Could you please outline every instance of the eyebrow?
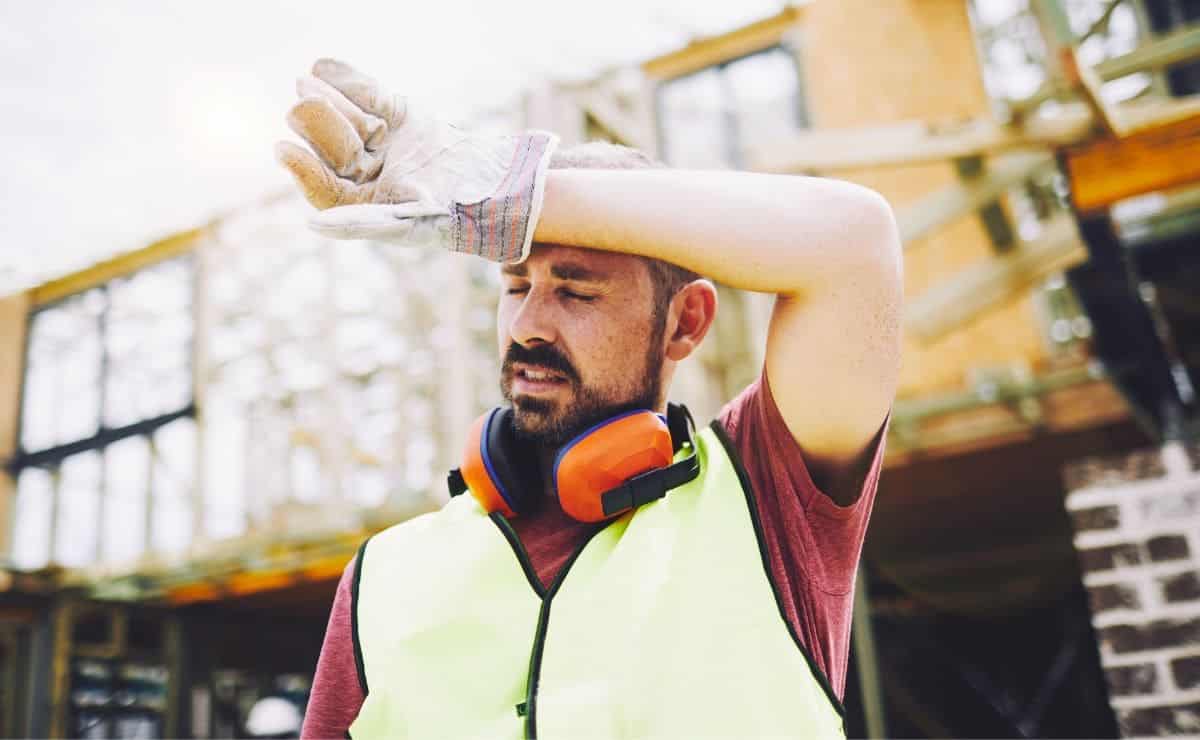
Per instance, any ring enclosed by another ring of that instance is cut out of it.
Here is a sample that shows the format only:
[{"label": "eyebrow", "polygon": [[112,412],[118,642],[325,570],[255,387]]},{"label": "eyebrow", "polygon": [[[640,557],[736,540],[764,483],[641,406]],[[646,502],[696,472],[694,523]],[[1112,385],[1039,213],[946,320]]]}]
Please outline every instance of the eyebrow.
[{"label": "eyebrow", "polygon": [[[597,271],[578,263],[564,262],[551,265],[550,271],[552,276],[561,280],[588,282],[602,282],[611,278],[607,273]],[[503,274],[516,277],[528,277],[528,267],[524,264],[505,264],[500,268]]]}]

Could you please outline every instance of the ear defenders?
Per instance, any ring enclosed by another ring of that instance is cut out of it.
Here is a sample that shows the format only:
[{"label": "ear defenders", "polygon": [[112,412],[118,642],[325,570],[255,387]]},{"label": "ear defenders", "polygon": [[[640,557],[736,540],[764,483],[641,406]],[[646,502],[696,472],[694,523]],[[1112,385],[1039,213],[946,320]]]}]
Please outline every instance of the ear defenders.
[{"label": "ear defenders", "polygon": [[[668,491],[693,479],[700,471],[695,452],[690,415],[684,407],[671,405],[667,417],[648,410],[629,411],[595,425],[564,445],[556,457],[552,470],[554,490],[565,513],[583,522],[600,522],[665,495]],[[451,496],[469,489],[487,512],[499,512],[509,518],[535,510],[542,495],[542,482],[534,455],[516,437],[511,408],[497,407],[478,418],[471,426],[465,447],[462,468],[450,472],[449,481]],[[672,463],[675,451],[686,447],[689,453],[678,462]]]}]

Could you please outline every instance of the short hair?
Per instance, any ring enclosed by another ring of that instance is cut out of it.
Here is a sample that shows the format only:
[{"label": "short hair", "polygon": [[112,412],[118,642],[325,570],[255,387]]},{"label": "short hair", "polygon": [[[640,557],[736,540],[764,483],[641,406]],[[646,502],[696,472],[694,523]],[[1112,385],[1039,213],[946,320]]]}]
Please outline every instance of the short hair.
[{"label": "short hair", "polygon": [[[644,169],[667,168],[666,164],[634,148],[602,141],[593,141],[563,148],[553,152],[549,166],[552,169]],[[664,316],[668,303],[682,287],[701,277],[698,273],[659,259],[640,257],[647,265],[653,287],[656,311]]]}]

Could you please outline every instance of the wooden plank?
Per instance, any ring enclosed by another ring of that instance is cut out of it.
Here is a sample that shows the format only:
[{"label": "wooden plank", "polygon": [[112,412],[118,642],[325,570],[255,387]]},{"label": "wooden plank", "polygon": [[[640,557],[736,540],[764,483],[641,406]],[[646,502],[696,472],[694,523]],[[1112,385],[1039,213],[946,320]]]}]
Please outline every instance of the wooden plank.
[{"label": "wooden plank", "polygon": [[17,426],[24,369],[24,354],[28,316],[31,302],[28,292],[0,298],[0,461],[9,457],[16,449],[18,432]]},{"label": "wooden plank", "polygon": [[268,590],[273,590],[293,585],[297,581],[294,571],[286,570],[275,570],[239,573],[229,577],[225,585],[229,594],[234,595],[246,595]]},{"label": "wooden plank", "polygon": [[1200,114],[1185,119],[1145,129],[1119,140],[1103,140],[1065,151],[1063,160],[1070,183],[1074,205],[1081,213],[1105,208],[1118,200],[1193,182],[1200,182]]},{"label": "wooden plank", "polygon": [[1128,53],[1102,61],[1095,66],[1096,72],[1105,81],[1116,79],[1141,71],[1159,69],[1200,59],[1200,23],[1177,29],[1168,34],[1140,45]]},{"label": "wooden plank", "polygon": [[[0,299],[0,464],[8,460],[16,451],[19,431],[18,427],[24,371],[25,349],[28,314],[31,303],[29,294],[23,292]],[[7,467],[0,465],[0,555],[8,555],[11,547],[12,519],[15,509],[16,483],[7,471]]]},{"label": "wooden plank", "polygon": [[1068,83],[1078,90],[1091,111],[1093,119],[1101,130],[1111,136],[1118,137],[1125,136],[1129,128],[1118,108],[1104,100],[1101,90],[1103,82],[1094,70],[1080,61],[1074,47],[1061,50],[1062,68],[1066,71]]},{"label": "wooden plank", "polygon": [[653,151],[654,145],[653,137],[640,120],[620,110],[605,91],[589,91],[579,95],[581,109],[590,116],[620,144],[638,149],[645,152]]},{"label": "wooden plank", "polygon": [[1023,243],[1011,251],[970,267],[951,280],[921,295],[907,306],[906,329],[909,334],[924,342],[932,342],[998,304],[1022,294],[1034,285],[1054,272],[1086,260],[1086,251],[1069,216],[1061,214],[1047,224],[1037,240]]},{"label": "wooden plank", "polygon": [[31,291],[33,306],[40,306],[96,286],[108,281],[170,258],[187,253],[194,249],[203,235],[209,231],[205,226],[174,234],[140,249],[125,253],[87,268],[40,285]]},{"label": "wooden plank", "polygon": [[1020,125],[1005,125],[987,118],[938,124],[919,121],[842,130],[819,130],[796,135],[785,141],[754,146],[749,155],[752,169],[769,172],[834,171],[851,169],[915,165],[988,154],[1017,149],[1044,149],[1078,142],[1088,135],[1092,124],[1091,114],[1080,105],[1052,117],[1038,117]]},{"label": "wooden plank", "polygon": [[789,4],[778,14],[723,34],[694,40],[682,49],[648,60],[641,65],[643,72],[649,77],[663,81],[687,75],[726,60],[746,55],[778,44],[803,16],[803,9]]},{"label": "wooden plank", "polygon": [[1120,113],[1105,101],[1100,92],[1102,81],[1094,70],[1080,61],[1077,52],[1077,43],[1064,7],[1058,0],[1031,0],[1030,6],[1044,41],[1047,55],[1047,72],[1052,83],[1061,83],[1069,89],[1079,93],[1088,107],[1097,126],[1109,135],[1120,136],[1125,131]]},{"label": "wooden plank", "polygon": [[[781,142],[759,142],[749,148],[750,169],[768,172],[826,172],[852,169],[903,166],[991,154],[1008,150],[1058,148],[1077,144],[1090,137],[1095,121],[1094,115],[1084,103],[1064,105],[1055,113],[1033,115],[1020,124],[1003,124],[987,118],[941,124],[913,121],[885,125],[836,130],[819,130],[795,135]],[[1200,96],[1190,96],[1169,101],[1138,101],[1118,107],[1123,125],[1130,132],[1200,113]]]},{"label": "wooden plank", "polygon": [[944,224],[975,211],[996,200],[1006,191],[1030,177],[1038,171],[1053,165],[1054,161],[1050,155],[1043,153],[1016,153],[1002,158],[991,164],[979,180],[954,183],[939,190],[904,208],[897,217],[901,238],[906,248],[912,243],[937,229]]},{"label": "wooden plank", "polygon": [[203,602],[219,600],[224,597],[224,592],[215,585],[209,582],[196,582],[169,589],[167,593],[167,599],[170,604],[178,606]]},{"label": "wooden plank", "polygon": [[334,579],[340,577],[346,566],[354,556],[352,551],[345,554],[321,558],[305,564],[301,572],[304,579],[316,581]]},{"label": "wooden plank", "polygon": [[[1172,32],[1159,38],[1145,42],[1127,54],[1103,60],[1094,67],[1095,74],[1102,81],[1109,81],[1142,71],[1155,70],[1170,66],[1200,59],[1200,24],[1196,24]],[[1013,115],[1020,116],[1035,108],[1042,103],[1064,92],[1060,84],[1047,83],[1029,97],[1009,104]]]},{"label": "wooden plank", "polygon": [[1130,409],[1122,394],[1108,380],[1098,379],[1092,381],[1055,389],[1037,396],[1043,411],[1042,421],[1036,425],[1021,420],[1009,405],[994,404],[960,408],[921,421],[908,438],[901,437],[893,425],[885,455],[884,468],[902,467],[915,462],[991,449],[1020,440],[1028,440],[1040,433],[1064,434],[1132,420]]}]

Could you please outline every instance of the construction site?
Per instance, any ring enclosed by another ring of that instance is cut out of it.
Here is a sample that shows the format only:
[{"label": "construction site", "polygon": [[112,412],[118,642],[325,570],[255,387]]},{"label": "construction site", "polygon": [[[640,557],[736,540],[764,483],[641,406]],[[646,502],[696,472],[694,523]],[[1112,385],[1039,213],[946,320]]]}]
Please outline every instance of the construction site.
[{"label": "construction site", "polygon": [[[1181,0],[815,0],[571,81],[531,80],[510,105],[476,110],[466,125],[496,131],[546,128],[570,143],[600,139],[637,147],[674,167],[820,175],[874,188],[891,202],[904,245],[904,350],[881,478],[857,580],[845,722],[849,737],[1076,737],[1193,736],[1200,731],[1200,34],[1200,4]],[[0,294],[0,737],[244,737],[251,706],[271,695],[305,706],[338,579],[365,537],[442,505],[472,418],[499,402],[494,324],[499,277],[480,261],[359,241],[335,244],[305,228],[310,208],[294,190],[278,191],[130,251]],[[706,420],[759,374],[772,296],[719,287],[721,311],[698,359],[682,365],[671,395]]]}]

